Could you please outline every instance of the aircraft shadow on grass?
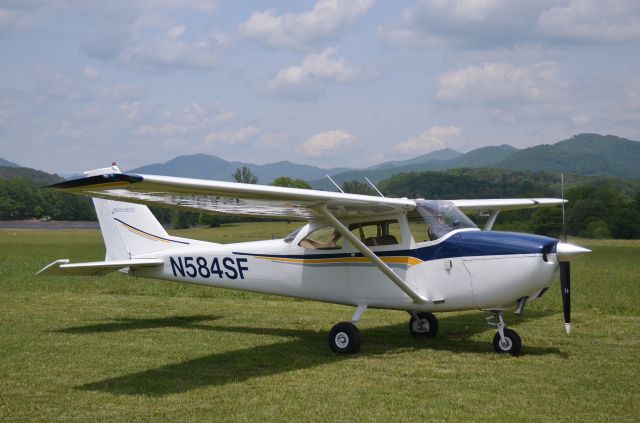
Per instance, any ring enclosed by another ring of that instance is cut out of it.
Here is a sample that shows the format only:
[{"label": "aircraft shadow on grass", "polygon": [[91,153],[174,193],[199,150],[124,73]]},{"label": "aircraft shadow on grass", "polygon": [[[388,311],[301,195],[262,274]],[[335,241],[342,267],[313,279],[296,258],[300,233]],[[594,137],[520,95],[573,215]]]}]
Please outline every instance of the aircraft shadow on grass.
[{"label": "aircraft shadow on grass", "polygon": [[[176,327],[187,329],[255,335],[266,335],[290,338],[290,340],[238,350],[218,353],[87,384],[75,387],[82,390],[107,392],[115,394],[161,396],[185,392],[202,387],[241,382],[255,378],[320,366],[326,364],[356,358],[363,355],[373,357],[409,349],[445,350],[460,353],[494,353],[490,339],[479,341],[469,339],[474,335],[491,329],[482,322],[477,313],[440,318],[440,334],[435,338],[419,338],[410,335],[406,324],[390,325],[363,329],[363,348],[359,354],[354,356],[334,354],[328,350],[326,331],[210,325],[202,322],[217,320],[219,316],[197,315],[150,319],[118,319],[114,322],[69,328],[57,331],[61,333],[76,334],[104,333],[131,330]],[[546,348],[524,345],[522,355],[540,355],[553,354],[567,356],[557,348]],[[544,317],[552,312],[530,311],[527,319],[521,317],[519,321]]]}]

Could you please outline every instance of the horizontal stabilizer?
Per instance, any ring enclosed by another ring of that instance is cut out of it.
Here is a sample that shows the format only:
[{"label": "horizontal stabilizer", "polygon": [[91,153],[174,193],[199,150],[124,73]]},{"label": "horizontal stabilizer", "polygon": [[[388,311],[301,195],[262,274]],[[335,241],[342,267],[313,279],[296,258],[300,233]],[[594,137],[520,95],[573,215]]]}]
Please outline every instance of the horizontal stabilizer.
[{"label": "horizontal stabilizer", "polygon": [[53,262],[38,272],[37,275],[56,275],[79,276],[99,276],[125,268],[129,268],[152,267],[164,265],[163,259],[143,259],[115,260],[96,262],[74,263],[69,263],[69,259],[61,259]]}]

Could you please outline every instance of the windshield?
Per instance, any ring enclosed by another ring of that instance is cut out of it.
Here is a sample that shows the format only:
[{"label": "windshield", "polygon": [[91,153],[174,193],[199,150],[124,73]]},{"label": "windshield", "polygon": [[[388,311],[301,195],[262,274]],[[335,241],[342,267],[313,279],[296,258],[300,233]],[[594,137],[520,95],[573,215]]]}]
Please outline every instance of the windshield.
[{"label": "windshield", "polygon": [[428,225],[427,232],[429,240],[434,240],[440,238],[445,235],[454,230],[468,228],[478,229],[474,222],[470,220],[467,216],[451,203],[447,201],[437,200],[416,200],[417,206],[416,210],[423,221]]},{"label": "windshield", "polygon": [[302,227],[300,227],[285,237],[284,240],[286,243],[290,243],[294,240],[297,235],[302,229]]}]

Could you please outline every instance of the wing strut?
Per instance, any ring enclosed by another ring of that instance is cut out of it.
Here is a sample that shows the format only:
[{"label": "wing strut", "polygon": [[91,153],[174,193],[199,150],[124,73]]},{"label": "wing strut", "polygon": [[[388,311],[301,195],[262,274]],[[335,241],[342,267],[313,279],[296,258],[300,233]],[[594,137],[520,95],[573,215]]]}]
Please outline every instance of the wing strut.
[{"label": "wing strut", "polygon": [[495,222],[497,217],[501,210],[497,209],[492,211],[483,229],[485,231],[490,231],[492,228]]},{"label": "wing strut", "polygon": [[346,239],[359,251],[373,263],[395,284],[417,304],[433,302],[433,300],[418,293],[401,278],[382,260],[363,243],[329,211],[325,203],[320,209],[323,216],[327,218],[339,233]]}]

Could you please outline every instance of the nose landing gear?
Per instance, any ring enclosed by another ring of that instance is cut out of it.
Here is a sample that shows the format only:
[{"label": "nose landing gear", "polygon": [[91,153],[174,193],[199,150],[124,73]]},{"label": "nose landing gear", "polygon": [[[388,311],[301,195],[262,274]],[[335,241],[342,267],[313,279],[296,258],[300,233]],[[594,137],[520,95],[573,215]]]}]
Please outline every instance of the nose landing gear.
[{"label": "nose landing gear", "polygon": [[409,323],[409,329],[412,334],[416,336],[433,337],[437,335],[439,327],[437,318],[431,313],[421,312],[411,312],[411,316]]},{"label": "nose landing gear", "polygon": [[[491,315],[487,317],[487,323],[491,326],[496,326],[498,330],[493,339],[493,344],[494,348],[497,353],[507,353],[516,356],[520,354],[521,350],[521,338],[516,332],[506,327],[503,316],[503,312],[492,310]],[[491,321],[497,318],[497,322]]]}]

